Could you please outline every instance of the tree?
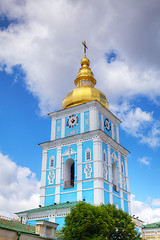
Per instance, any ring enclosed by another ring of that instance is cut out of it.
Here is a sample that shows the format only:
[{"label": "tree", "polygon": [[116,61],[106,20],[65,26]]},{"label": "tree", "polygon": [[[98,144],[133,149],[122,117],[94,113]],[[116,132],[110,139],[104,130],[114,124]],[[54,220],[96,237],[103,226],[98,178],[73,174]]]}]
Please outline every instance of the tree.
[{"label": "tree", "polygon": [[141,239],[139,235],[135,229],[135,225],[132,221],[132,217],[119,208],[119,210],[113,205],[109,204],[105,205],[103,204],[99,206],[94,206],[90,204],[83,202],[79,202],[75,207],[71,208],[71,213],[66,216],[65,221],[65,225],[62,229],[63,237],[64,240],[90,240],[88,239],[97,240],[111,239],[136,240]]}]

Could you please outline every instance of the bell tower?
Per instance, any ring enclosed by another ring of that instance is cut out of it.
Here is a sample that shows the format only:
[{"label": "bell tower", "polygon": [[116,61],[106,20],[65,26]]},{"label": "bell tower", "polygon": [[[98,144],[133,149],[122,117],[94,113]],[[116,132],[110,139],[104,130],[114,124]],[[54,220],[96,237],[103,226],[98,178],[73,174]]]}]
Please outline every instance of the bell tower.
[{"label": "bell tower", "polygon": [[109,109],[109,105],[104,93],[95,88],[96,81],[90,67],[90,62],[86,55],[86,51],[87,47],[85,42],[83,42],[84,48],[84,56],[81,62],[81,66],[74,82],[76,87],[67,94],[62,103],[62,110],[48,114],[51,119],[51,140],[40,144],[43,150],[42,157],[42,163],[40,204],[42,208],[35,209],[34,214],[29,212],[25,212],[27,221],[32,225],[32,216],[35,220],[40,218],[47,219],[63,225],[65,215],[69,212],[70,206],[74,205],[78,201],[85,201],[95,205],[111,203],[122,209],[130,214],[130,197],[128,175],[127,158],[128,152],[119,142],[119,125],[121,122]]},{"label": "bell tower", "polygon": [[[90,62],[86,55],[86,43],[83,41],[84,49],[84,57],[81,61],[81,67],[74,82],[76,87],[67,94],[62,103],[62,110],[48,114],[52,119],[51,141],[39,145],[43,148],[42,180],[41,185],[41,205],[44,206],[56,203],[62,203],[68,201],[81,201],[84,199],[92,204],[109,203],[114,203],[118,208],[122,208],[125,212],[130,212],[129,187],[127,165],[127,157],[128,151],[119,144],[119,125],[121,121],[109,111],[109,105],[104,93],[95,88],[96,81],[90,67]],[[54,165],[50,163],[54,158]]]}]

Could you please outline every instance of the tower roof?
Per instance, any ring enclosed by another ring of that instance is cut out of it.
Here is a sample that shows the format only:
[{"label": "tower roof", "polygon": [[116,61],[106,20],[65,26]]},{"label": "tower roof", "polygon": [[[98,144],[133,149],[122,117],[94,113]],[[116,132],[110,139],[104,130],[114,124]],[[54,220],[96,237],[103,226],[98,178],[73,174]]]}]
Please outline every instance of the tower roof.
[{"label": "tower roof", "polygon": [[83,42],[84,48],[84,57],[81,61],[81,67],[74,82],[76,86],[76,88],[72,90],[68,93],[64,99],[62,104],[62,108],[64,109],[78,105],[84,103],[96,100],[99,102],[108,109],[109,109],[109,105],[105,95],[104,94],[104,93],[94,87],[96,83],[96,80],[93,73],[89,67],[90,66],[90,62],[88,58],[86,56],[86,49],[87,47],[85,41]]}]

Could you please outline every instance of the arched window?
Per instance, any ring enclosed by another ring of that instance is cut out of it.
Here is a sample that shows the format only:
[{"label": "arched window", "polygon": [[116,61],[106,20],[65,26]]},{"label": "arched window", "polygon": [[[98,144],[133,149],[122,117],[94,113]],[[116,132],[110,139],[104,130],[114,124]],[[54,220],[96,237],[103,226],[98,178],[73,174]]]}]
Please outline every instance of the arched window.
[{"label": "arched window", "polygon": [[66,160],[64,167],[64,188],[70,188],[74,187],[74,160],[70,158]]},{"label": "arched window", "polygon": [[87,150],[85,152],[85,161],[90,161],[91,159],[91,151],[88,147]]},{"label": "arched window", "polygon": [[55,157],[54,159],[53,155],[50,159],[49,166],[50,168],[54,168]]},{"label": "arched window", "polygon": [[103,161],[106,162],[106,151],[104,149],[103,157]]},{"label": "arched window", "polygon": [[114,161],[112,164],[112,174],[113,186],[113,190],[118,192],[118,185],[117,172],[117,167]]}]

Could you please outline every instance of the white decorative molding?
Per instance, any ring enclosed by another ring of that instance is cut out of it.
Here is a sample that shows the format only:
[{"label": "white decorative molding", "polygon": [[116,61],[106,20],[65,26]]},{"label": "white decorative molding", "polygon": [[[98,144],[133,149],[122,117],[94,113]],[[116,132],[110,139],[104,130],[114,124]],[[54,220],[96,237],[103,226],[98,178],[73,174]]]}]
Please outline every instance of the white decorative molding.
[{"label": "white decorative molding", "polygon": [[92,168],[91,164],[86,164],[84,170],[84,172],[86,176],[86,178],[91,178]]},{"label": "white decorative molding", "polygon": [[63,157],[68,156],[69,159],[71,155],[75,155],[76,153],[69,145],[68,148],[62,156]]},{"label": "white decorative molding", "polygon": [[55,176],[54,171],[49,171],[48,178],[49,184],[53,184],[54,182]]}]

